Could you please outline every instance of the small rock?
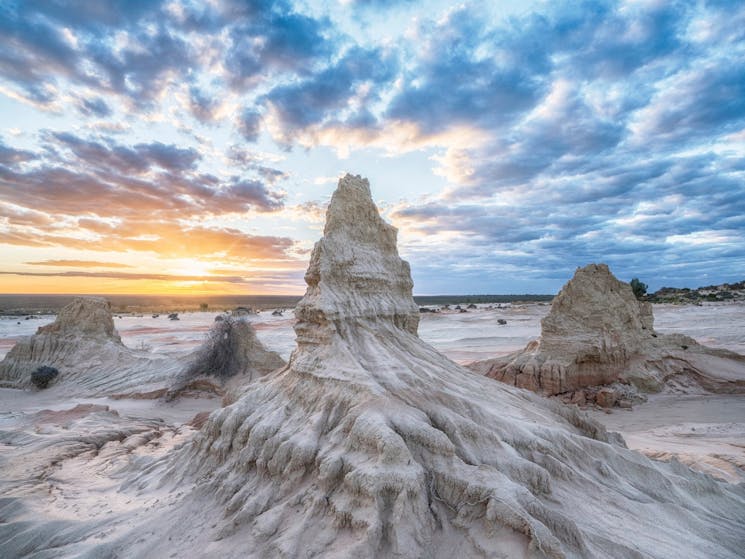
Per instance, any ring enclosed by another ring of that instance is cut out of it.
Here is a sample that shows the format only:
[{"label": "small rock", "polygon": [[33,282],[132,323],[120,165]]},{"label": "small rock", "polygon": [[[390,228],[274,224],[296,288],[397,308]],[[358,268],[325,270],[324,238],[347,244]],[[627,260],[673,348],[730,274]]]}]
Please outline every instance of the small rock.
[{"label": "small rock", "polygon": [[625,409],[631,409],[632,407],[632,401],[627,399],[622,399],[618,401],[618,407]]},{"label": "small rock", "polygon": [[571,402],[572,404],[583,405],[585,404],[587,399],[585,393],[582,389],[578,391],[574,392],[571,398]]},{"label": "small rock", "polygon": [[606,388],[602,388],[597,392],[595,400],[598,405],[604,408],[609,408],[614,406],[616,402],[617,397],[616,393],[612,390]]}]

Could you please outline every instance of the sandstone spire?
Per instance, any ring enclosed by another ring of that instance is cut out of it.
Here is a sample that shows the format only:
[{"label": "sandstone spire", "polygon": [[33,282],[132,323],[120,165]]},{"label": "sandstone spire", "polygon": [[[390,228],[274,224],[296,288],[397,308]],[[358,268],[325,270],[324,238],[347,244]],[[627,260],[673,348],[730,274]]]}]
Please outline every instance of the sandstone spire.
[{"label": "sandstone spire", "polygon": [[[315,338],[317,334],[307,335],[311,331],[333,329],[335,322],[342,321],[346,324],[386,321],[397,327],[416,335],[419,318],[418,309],[412,297],[412,282],[408,263],[399,258],[396,242],[397,230],[382,220],[372,200],[368,180],[347,174],[339,183],[328,207],[323,237],[314,247],[305,279],[308,286],[305,296],[296,307],[298,342],[302,344]],[[345,335],[337,329],[336,334]]]},{"label": "sandstone spire", "polygon": [[549,395],[559,394],[620,381],[633,383],[642,390],[657,391],[669,384],[679,388],[702,389],[726,392],[745,391],[745,357],[728,351],[706,348],[687,336],[658,334],[654,331],[652,306],[647,302],[637,300],[628,284],[617,279],[605,264],[591,264],[579,269],[553,300],[549,314],[541,321],[541,336],[522,351],[506,356],[470,364],[472,370],[504,382]]}]

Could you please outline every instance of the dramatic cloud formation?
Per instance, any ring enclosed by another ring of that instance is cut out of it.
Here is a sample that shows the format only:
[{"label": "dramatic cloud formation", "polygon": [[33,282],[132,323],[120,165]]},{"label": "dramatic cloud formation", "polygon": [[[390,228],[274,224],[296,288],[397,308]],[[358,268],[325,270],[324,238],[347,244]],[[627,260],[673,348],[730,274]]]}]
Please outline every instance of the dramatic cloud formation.
[{"label": "dramatic cloud formation", "polygon": [[25,264],[37,266],[73,267],[92,268],[132,268],[132,266],[124,264],[111,262],[88,261],[84,260],[61,260],[49,260],[34,262],[26,262]]},{"label": "dramatic cloud formation", "polygon": [[191,282],[216,282],[239,283],[243,282],[244,278],[237,276],[180,276],[164,274],[131,273],[119,272],[98,272],[71,271],[67,272],[50,273],[32,272],[0,272],[3,275],[12,275],[42,277],[72,277],[95,278],[107,278],[137,280],[149,280],[168,281]]},{"label": "dramatic cloud formation", "polygon": [[[653,287],[742,280],[745,267],[745,6],[740,2],[583,2],[427,3],[400,0],[340,2],[146,1],[9,1],[0,10],[0,109],[7,120],[0,129],[0,243],[9,249],[1,264],[5,272],[39,274],[28,266],[67,266],[62,274],[102,274],[112,281],[133,275],[201,277],[211,269],[250,270],[254,291],[261,276],[273,290],[302,291],[301,269],[322,224],[322,211],[334,182],[326,180],[347,170],[369,176],[386,214],[401,230],[402,251],[412,262],[417,292],[554,292],[578,266],[603,260],[624,280],[639,275]],[[85,270],[118,266],[132,266],[132,273],[110,274]]]}]

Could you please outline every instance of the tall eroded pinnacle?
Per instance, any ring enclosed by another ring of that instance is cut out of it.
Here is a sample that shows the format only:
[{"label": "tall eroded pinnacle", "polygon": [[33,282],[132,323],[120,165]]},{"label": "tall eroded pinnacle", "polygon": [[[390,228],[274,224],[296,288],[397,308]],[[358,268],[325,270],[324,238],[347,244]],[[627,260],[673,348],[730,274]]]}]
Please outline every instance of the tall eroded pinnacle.
[{"label": "tall eroded pinnacle", "polygon": [[413,284],[408,263],[399,258],[397,247],[397,230],[382,219],[371,197],[369,182],[359,176],[348,174],[340,180],[328,207],[324,235],[315,245],[305,277],[308,288],[304,297],[296,308],[298,341],[302,344],[307,326],[331,326],[331,322],[387,321],[416,335],[419,318],[418,310],[412,296]]}]

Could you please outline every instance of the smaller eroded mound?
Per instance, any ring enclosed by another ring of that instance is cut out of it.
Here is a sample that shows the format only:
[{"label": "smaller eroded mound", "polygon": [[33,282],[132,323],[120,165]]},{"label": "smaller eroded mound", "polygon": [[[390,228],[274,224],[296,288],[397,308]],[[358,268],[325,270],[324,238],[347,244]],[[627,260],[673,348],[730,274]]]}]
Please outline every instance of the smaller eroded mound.
[{"label": "smaller eroded mound", "polygon": [[30,388],[32,373],[40,367],[52,367],[60,371],[53,383],[67,386],[71,390],[92,395],[99,395],[136,390],[141,394],[143,387],[158,388],[153,386],[176,372],[174,364],[163,358],[130,349],[124,346],[115,328],[109,301],[94,297],[78,297],[62,309],[53,323],[39,328],[35,334],[18,342],[0,363],[0,386],[16,388]]},{"label": "smaller eroded mound", "polygon": [[541,322],[541,336],[521,351],[502,357],[473,363],[468,366],[471,370],[501,381],[548,395],[555,395],[616,382],[631,383],[643,391],[658,391],[667,386],[685,390],[702,389],[719,392],[733,392],[745,390],[745,357],[725,350],[716,350],[700,345],[690,337],[679,335],[664,335],[654,332],[652,305],[647,302],[637,300],[629,284],[619,281],[605,264],[591,264],[578,270],[554,299],[549,313]]},{"label": "smaller eroded mound", "polygon": [[221,393],[241,386],[286,365],[285,361],[275,352],[267,350],[258,339],[252,325],[246,320],[229,317],[214,324],[200,348],[193,355],[193,359],[178,377],[166,396],[169,401],[191,388]]},{"label": "smaller eroded mound", "polygon": [[37,335],[43,334],[61,336],[79,336],[113,341],[121,344],[121,339],[115,328],[109,300],[99,297],[78,297],[62,309],[54,322],[38,329]]}]

